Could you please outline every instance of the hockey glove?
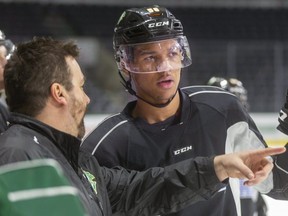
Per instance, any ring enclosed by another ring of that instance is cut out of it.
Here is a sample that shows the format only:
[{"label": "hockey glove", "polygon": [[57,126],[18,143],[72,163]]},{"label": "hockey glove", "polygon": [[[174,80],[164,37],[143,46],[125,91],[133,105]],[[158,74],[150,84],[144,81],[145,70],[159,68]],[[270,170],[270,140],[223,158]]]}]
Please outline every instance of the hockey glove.
[{"label": "hockey glove", "polygon": [[278,124],[277,129],[287,135],[288,135],[288,89],[286,95],[286,100],[284,105],[280,111],[279,114],[278,118],[279,126]]}]

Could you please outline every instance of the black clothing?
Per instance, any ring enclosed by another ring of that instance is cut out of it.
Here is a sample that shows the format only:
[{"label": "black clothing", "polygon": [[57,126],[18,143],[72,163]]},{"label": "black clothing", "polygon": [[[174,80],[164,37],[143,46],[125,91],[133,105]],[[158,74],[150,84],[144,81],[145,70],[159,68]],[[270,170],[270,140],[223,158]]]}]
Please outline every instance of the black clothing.
[{"label": "black clothing", "polygon": [[8,124],[9,112],[7,108],[8,107],[5,107],[0,101],[0,133],[4,132],[8,127]]},{"label": "black clothing", "polygon": [[[124,212],[130,215],[138,214],[139,215],[147,214],[151,215],[161,213],[175,211],[196,201],[209,199],[218,189],[224,186],[219,181],[214,171],[213,158],[198,158],[194,160],[188,160],[170,167],[150,169],[144,172],[130,171],[125,170],[119,167],[113,169],[101,168],[94,157],[90,153],[79,152],[80,141],[78,138],[57,130],[39,121],[20,114],[12,113],[10,120],[10,126],[0,137],[0,165],[21,161],[45,158],[51,158],[57,160],[63,169],[64,173],[74,186],[79,189],[80,197],[84,205],[90,216],[111,216],[111,204],[119,213]],[[168,192],[162,188],[167,187],[172,189]],[[110,205],[109,197],[111,201]]]},{"label": "black clothing", "polygon": [[[216,87],[206,86],[192,86],[179,90],[181,101],[180,113],[162,122],[150,124],[139,118],[133,118],[131,114],[136,102],[130,102],[121,113],[108,117],[100,124],[85,138],[81,147],[83,150],[91,153],[97,158],[100,164],[109,167],[120,165],[129,169],[142,170],[155,166],[164,166],[190,158],[194,158],[198,156],[208,156],[234,152],[243,150],[265,148],[267,146],[255,124],[251,118],[240,104],[240,102],[234,95]],[[240,208],[241,210],[239,195],[239,181],[235,179],[230,179],[230,185],[226,188],[218,192],[215,197],[205,202],[197,203],[178,213],[172,215],[189,216],[193,211],[193,215],[206,216],[231,216],[240,215]],[[257,186],[258,190],[264,193],[268,193],[277,184],[281,188],[288,185],[287,176],[280,182],[275,179],[279,170],[274,169],[274,175],[271,174],[265,182]],[[279,196],[284,189],[280,189],[276,195]],[[288,171],[288,161],[284,167]]]},{"label": "black clothing", "polygon": [[[78,165],[78,154],[79,146],[81,141],[74,137],[56,130],[40,122],[23,115],[13,113],[9,120],[11,125],[0,137],[0,165],[3,165],[14,162],[45,158],[51,158],[56,160],[60,164],[71,183],[79,189],[81,198],[85,207],[91,215],[102,215],[102,209],[95,203],[96,198],[95,194],[91,187],[87,187],[89,184]],[[104,196],[103,202],[107,202],[107,200]]]}]

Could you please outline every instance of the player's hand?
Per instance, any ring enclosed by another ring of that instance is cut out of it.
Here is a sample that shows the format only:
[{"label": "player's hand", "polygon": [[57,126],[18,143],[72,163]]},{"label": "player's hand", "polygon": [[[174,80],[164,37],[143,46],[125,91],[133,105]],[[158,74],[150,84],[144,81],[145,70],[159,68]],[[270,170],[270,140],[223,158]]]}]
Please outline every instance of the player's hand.
[{"label": "player's hand", "polygon": [[243,179],[248,179],[243,183],[249,186],[257,184],[261,182],[267,178],[273,167],[273,163],[267,156],[277,155],[285,152],[287,148],[283,147],[278,147],[276,148],[268,148],[256,150],[246,151],[216,156],[214,159],[214,163],[215,171],[220,181],[222,181],[229,177]]},{"label": "player's hand", "polygon": [[279,125],[277,127],[278,130],[286,134],[287,136],[288,134],[288,89],[286,95],[286,100],[282,108],[279,113],[278,119]]}]

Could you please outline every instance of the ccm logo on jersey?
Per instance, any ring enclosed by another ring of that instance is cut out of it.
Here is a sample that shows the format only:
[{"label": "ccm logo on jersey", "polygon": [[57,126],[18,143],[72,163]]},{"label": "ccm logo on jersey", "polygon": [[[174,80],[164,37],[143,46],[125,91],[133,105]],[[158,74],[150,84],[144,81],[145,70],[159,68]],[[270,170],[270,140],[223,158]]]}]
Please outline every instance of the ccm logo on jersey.
[{"label": "ccm logo on jersey", "polygon": [[162,22],[158,22],[150,23],[148,26],[148,28],[151,28],[165,26],[169,26],[169,21],[164,21]]},{"label": "ccm logo on jersey", "polygon": [[178,155],[185,152],[192,150],[192,146],[186,146],[188,147],[184,147],[180,149],[174,151],[174,155]]}]

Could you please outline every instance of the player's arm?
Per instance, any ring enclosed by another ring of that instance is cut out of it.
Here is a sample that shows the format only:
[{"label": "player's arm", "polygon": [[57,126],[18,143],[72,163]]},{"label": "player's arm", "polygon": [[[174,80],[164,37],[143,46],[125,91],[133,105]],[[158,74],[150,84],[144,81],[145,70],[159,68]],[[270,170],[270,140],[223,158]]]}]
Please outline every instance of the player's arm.
[{"label": "player's arm", "polygon": [[217,176],[221,182],[228,177],[242,179],[248,179],[245,181],[245,185],[252,186],[260,183],[266,179],[273,168],[273,164],[271,160],[266,157],[269,156],[281,154],[287,150],[283,147],[276,148],[270,148],[255,150],[247,151],[224,155],[216,156],[214,160],[214,168]]},{"label": "player's arm", "polygon": [[268,149],[255,150],[247,152],[237,153],[217,156],[214,158],[207,158],[199,157],[187,160],[162,168],[158,167],[149,169],[143,172],[128,171],[119,167],[114,169],[109,169],[103,168],[103,172],[111,202],[113,211],[125,213],[129,215],[140,214],[145,212],[145,215],[164,214],[175,212],[188,206],[198,201],[210,199],[219,189],[225,186],[226,181],[223,183],[228,177],[237,178],[245,178],[247,185],[253,185],[262,181],[267,177],[273,166],[272,162],[265,158],[266,156],[277,154],[284,152],[286,148],[266,148]]}]

